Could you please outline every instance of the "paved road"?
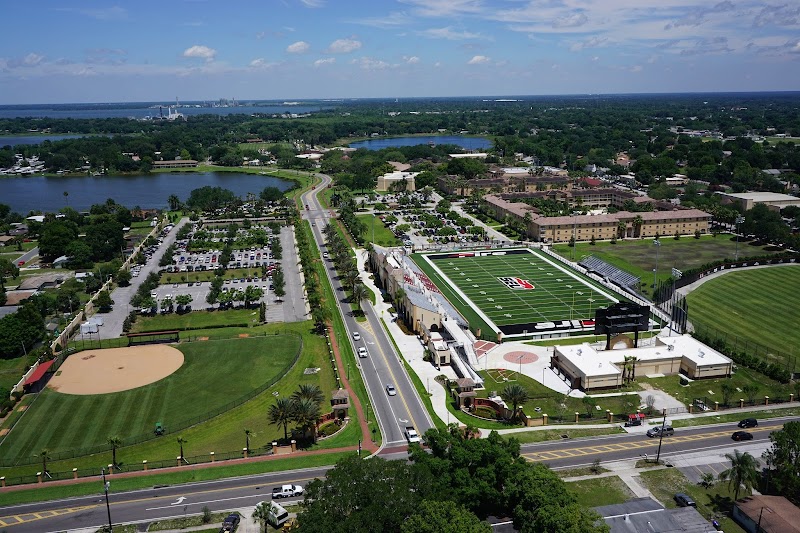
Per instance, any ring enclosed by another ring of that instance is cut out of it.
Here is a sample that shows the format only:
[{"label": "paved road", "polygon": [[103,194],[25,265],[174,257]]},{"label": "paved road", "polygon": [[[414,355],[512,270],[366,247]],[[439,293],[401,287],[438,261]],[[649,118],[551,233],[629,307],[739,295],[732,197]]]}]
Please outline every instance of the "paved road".
[{"label": "paved road", "polygon": [[26,264],[30,260],[35,257],[39,254],[39,247],[35,247],[30,250],[19,257],[15,261],[18,265],[19,261],[24,261]]},{"label": "paved road", "polygon": [[[358,323],[353,316],[331,261],[323,260],[337,300],[338,309],[343,318],[347,331],[352,333],[345,339],[338,339],[339,343],[350,342],[355,352],[359,346],[367,347],[368,357],[356,361],[357,368],[347,369],[354,372],[360,370],[367,386],[371,401],[384,437],[384,446],[404,445],[406,441],[404,431],[406,426],[413,425],[421,435],[434,425],[410,380],[391,341],[368,302],[363,303],[367,321]],[[322,185],[314,191],[310,191],[303,195],[302,203],[311,209],[303,211],[303,217],[314,222],[312,228],[315,241],[322,252],[326,251],[322,230],[331,218],[329,210],[323,209],[316,196],[330,181],[330,177],[324,176]],[[397,396],[387,396],[386,385],[391,383],[397,390]],[[361,341],[353,341],[352,331],[360,333]]]},{"label": "paved road", "polygon": [[[115,493],[113,477],[111,481],[110,503],[113,523],[153,520],[189,514],[198,514],[205,505],[215,512],[252,506],[268,498],[272,488],[285,483],[304,485],[311,480],[324,475],[328,468],[313,468],[173,486],[120,493]],[[91,496],[41,503],[0,507],[0,527],[7,528],[10,533],[40,533],[101,526],[107,521],[105,504],[99,479],[98,493]],[[597,457],[606,462],[627,459],[638,459],[647,453],[650,458],[655,455],[658,441],[639,434],[556,441],[522,446],[522,455],[531,460],[545,462],[556,468],[571,468],[588,465]],[[678,429],[673,437],[664,438],[661,457],[680,467],[681,456],[699,452],[709,452],[709,469],[717,470],[723,466],[718,462],[718,453],[736,448],[753,450],[768,443],[769,433],[780,428],[785,421],[797,420],[797,416],[765,421],[757,428],[752,428],[755,440],[744,443],[733,443],[729,437],[736,428],[734,424]],[[407,454],[394,450],[387,450],[380,456],[390,459],[404,459]]]}]

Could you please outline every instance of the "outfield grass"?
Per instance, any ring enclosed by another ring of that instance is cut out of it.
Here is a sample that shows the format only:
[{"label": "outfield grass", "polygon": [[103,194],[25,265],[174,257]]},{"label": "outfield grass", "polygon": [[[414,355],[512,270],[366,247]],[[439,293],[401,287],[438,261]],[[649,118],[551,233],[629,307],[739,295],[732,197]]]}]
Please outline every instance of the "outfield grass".
[{"label": "outfield grass", "polygon": [[[736,246],[736,238],[728,234],[715,236],[706,235],[698,239],[685,236],[678,240],[671,236],[663,236],[659,238],[661,245],[658,249],[658,279],[662,281],[670,278],[672,267],[683,271],[720,260],[728,259],[732,261],[735,256]],[[642,287],[651,287],[653,280],[653,271],[656,266],[656,249],[651,238],[619,240],[615,245],[608,242],[597,242],[594,246],[589,243],[581,242],[575,245],[574,256],[576,261],[591,255],[641,278]],[[738,247],[740,259],[750,256],[768,255],[779,252],[740,239]],[[553,251],[570,260],[573,256],[573,249],[566,244],[559,244],[552,247]]]},{"label": "outfield grass", "polygon": [[164,315],[148,316],[139,316],[132,327],[132,333],[155,331],[195,329],[228,326],[233,325],[240,326],[246,324],[255,325],[259,324],[259,308],[238,309],[207,311],[194,311],[183,314],[172,313]]},{"label": "outfield grass", "polygon": [[0,359],[0,388],[4,388],[9,390],[20,380],[26,369],[28,367],[35,362],[34,356],[21,356],[13,359]]},{"label": "outfield grass", "polygon": [[300,337],[286,335],[187,343],[176,346],[184,353],[184,363],[178,371],[152,384],[119,393],[95,395],[76,395],[62,394],[47,388],[3,442],[1,449],[4,461],[25,461],[45,447],[53,453],[83,450],[103,444],[111,434],[126,439],[149,435],[156,422],[162,422],[167,429],[219,409],[268,381],[286,372],[301,348]]},{"label": "outfield grass", "polygon": [[617,504],[623,503],[628,500],[635,497],[634,493],[630,489],[618,476],[607,476],[598,478],[567,482],[567,489],[576,496],[579,504],[585,507],[593,507]]},{"label": "outfield grass", "polygon": [[[790,370],[796,370],[797,347],[800,343],[800,310],[794,297],[800,293],[800,265],[787,265],[727,273],[705,282],[688,295],[689,319],[700,332],[715,337],[722,337],[732,348],[767,358],[782,364],[788,364]],[[760,345],[760,349],[752,343]]]},{"label": "outfield grass", "polygon": [[402,243],[395,237],[394,233],[387,228],[377,215],[368,215],[357,215],[357,217],[364,225],[365,229],[362,235],[366,242],[371,242],[383,246],[398,246]]}]

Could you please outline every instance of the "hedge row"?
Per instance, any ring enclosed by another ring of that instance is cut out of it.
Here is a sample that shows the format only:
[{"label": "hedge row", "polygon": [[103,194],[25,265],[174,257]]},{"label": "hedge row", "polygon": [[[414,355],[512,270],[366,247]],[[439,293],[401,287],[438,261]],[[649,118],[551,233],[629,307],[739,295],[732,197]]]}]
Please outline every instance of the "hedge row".
[{"label": "hedge row", "polygon": [[706,336],[696,331],[694,335],[697,340],[707,345],[731,358],[737,364],[752,369],[773,379],[782,383],[788,383],[791,378],[791,374],[786,368],[781,365],[769,362],[764,359],[739,351],[733,349],[722,339]]}]

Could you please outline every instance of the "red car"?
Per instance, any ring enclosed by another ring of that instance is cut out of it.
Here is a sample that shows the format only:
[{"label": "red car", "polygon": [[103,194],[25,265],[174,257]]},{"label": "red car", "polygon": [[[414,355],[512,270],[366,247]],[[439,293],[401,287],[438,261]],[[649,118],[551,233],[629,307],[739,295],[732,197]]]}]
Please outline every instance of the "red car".
[{"label": "red car", "polygon": [[22,267],[25,263],[25,261],[24,260],[20,260],[19,262],[18,260],[18,266]]}]

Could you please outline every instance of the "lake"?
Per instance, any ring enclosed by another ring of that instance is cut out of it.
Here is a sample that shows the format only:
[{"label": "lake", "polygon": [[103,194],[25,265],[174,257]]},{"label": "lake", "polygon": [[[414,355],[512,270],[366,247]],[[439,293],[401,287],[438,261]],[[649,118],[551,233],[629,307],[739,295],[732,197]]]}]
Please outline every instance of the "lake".
[{"label": "lake", "polygon": [[446,135],[438,136],[413,136],[382,138],[378,138],[350,143],[349,147],[358,149],[361,148],[366,148],[370,150],[380,150],[386,148],[410,146],[433,143],[437,145],[446,144],[450,144],[457,145],[467,150],[484,150],[492,147],[492,141],[484,137],[474,137]]},{"label": "lake", "polygon": [[36,145],[46,141],[58,141],[68,139],[84,137],[90,135],[72,134],[62,134],[60,135],[35,135],[13,136],[0,136],[0,148],[7,145],[11,146],[24,145]]},{"label": "lake", "polygon": [[[79,211],[88,210],[93,204],[104,203],[108,197],[130,208],[138,205],[143,208],[167,208],[167,197],[175,193],[183,202],[188,198],[191,190],[205,186],[218,186],[232,191],[238,196],[243,197],[248,193],[258,193],[266,187],[273,186],[285,191],[293,186],[293,182],[271,176],[230,172],[187,172],[183,173],[159,173],[124,176],[50,177],[0,177],[0,202],[11,206],[12,210],[26,215],[30,211],[56,212],[67,205]],[[69,194],[65,199],[64,192]]]}]

